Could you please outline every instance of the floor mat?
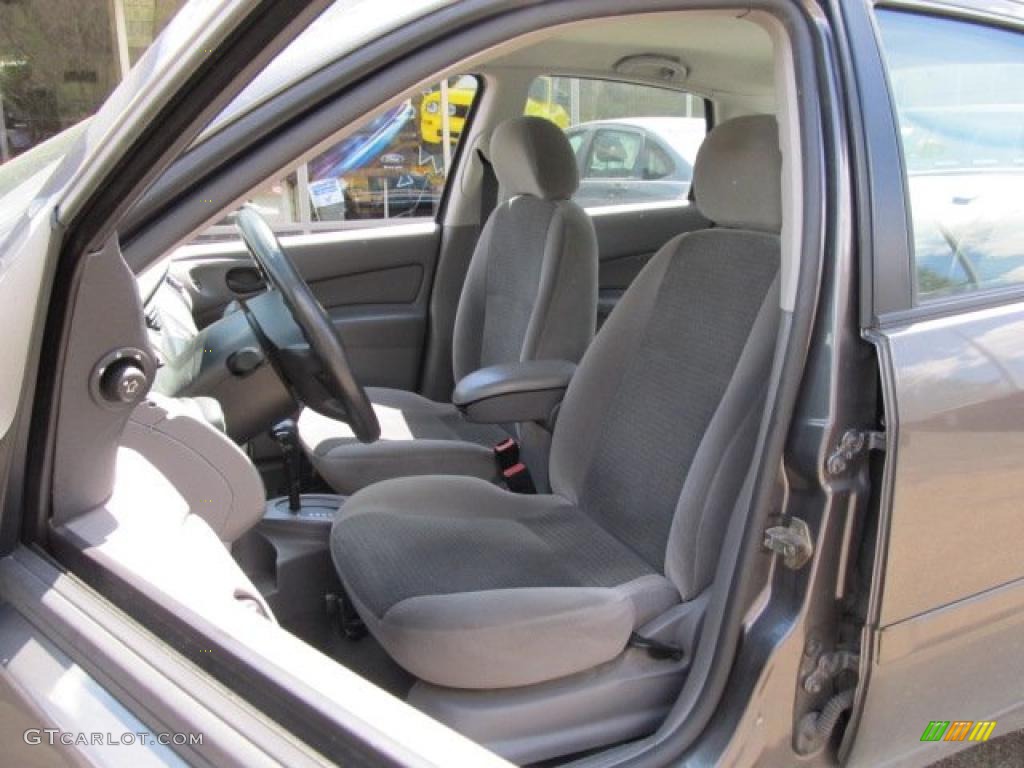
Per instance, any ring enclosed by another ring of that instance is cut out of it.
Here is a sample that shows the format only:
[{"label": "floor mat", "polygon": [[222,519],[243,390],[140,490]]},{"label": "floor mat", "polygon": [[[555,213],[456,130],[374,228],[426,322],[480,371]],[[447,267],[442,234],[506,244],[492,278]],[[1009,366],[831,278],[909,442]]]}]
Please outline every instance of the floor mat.
[{"label": "floor mat", "polygon": [[374,638],[368,635],[356,641],[345,638],[326,614],[322,616],[305,617],[290,624],[286,629],[356,673],[398,697],[404,699],[415,681],[414,677],[393,661]]}]

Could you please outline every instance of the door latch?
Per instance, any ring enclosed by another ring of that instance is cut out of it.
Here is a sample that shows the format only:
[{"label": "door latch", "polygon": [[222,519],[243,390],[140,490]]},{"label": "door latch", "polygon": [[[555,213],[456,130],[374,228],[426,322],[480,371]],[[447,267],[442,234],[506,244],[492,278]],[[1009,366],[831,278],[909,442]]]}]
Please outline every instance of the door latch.
[{"label": "door latch", "polygon": [[786,526],[774,526],[767,529],[764,534],[764,547],[770,551],[782,556],[784,565],[788,568],[795,570],[800,568],[809,561],[813,553],[813,546],[809,529],[807,525],[801,518],[792,517]]}]

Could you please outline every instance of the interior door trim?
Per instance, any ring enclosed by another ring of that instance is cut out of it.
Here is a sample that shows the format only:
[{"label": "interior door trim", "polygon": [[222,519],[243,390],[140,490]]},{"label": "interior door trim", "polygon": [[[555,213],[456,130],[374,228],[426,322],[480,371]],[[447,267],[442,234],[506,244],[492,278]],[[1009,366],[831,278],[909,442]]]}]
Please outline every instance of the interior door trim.
[{"label": "interior door trim", "polygon": [[[440,225],[432,220],[403,224],[388,224],[376,227],[296,234],[279,234],[280,243],[286,248],[319,245],[339,244],[358,241],[379,240],[430,235],[438,232]],[[179,247],[170,254],[173,260],[183,260],[216,256],[243,256],[248,252],[241,239],[228,241],[200,243],[195,242]]]}]

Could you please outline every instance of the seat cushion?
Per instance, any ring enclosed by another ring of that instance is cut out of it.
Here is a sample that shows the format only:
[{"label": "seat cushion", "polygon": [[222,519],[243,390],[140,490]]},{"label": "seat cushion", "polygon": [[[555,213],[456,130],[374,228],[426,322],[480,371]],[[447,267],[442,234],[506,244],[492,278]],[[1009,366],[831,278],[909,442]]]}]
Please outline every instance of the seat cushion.
[{"label": "seat cushion", "polygon": [[480,479],[461,477],[423,477],[392,480],[360,491],[342,507],[332,529],[331,552],[343,583],[369,629],[396,661],[421,680],[458,688],[498,688],[531,684],[572,674],[611,660],[623,651],[633,630],[680,600],[670,582],[558,495],[516,495]]},{"label": "seat cushion", "polygon": [[[70,520],[58,529],[61,540],[72,542],[92,560],[148,593],[168,598],[219,626],[242,614],[255,614],[273,621],[273,614],[260,592],[232,557],[229,549],[206,521],[199,500],[193,498],[187,483],[169,476],[153,461],[139,450],[122,446],[117,451],[113,494],[104,504]],[[128,429],[139,430],[132,421]]]},{"label": "seat cushion", "polygon": [[493,446],[510,436],[501,426],[476,424],[466,420],[454,405],[435,402],[411,392],[380,388],[368,388],[367,392],[381,425],[381,438],[373,444],[359,443],[348,424],[324,416],[308,408],[303,410],[298,421],[299,437],[314,466],[327,483],[340,493],[350,494],[370,484],[391,478],[434,474],[467,475],[493,481],[498,479]]}]

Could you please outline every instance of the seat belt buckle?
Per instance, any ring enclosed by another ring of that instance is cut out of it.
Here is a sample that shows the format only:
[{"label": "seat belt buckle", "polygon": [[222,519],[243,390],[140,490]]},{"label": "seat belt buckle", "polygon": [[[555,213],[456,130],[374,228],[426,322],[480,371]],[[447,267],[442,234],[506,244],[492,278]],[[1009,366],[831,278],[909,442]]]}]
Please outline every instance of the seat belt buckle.
[{"label": "seat belt buckle", "polygon": [[515,493],[530,494],[536,493],[536,489],[528,469],[525,464],[520,461],[520,446],[514,438],[510,437],[495,445],[493,451],[500,471],[508,489]]},{"label": "seat belt buckle", "polygon": [[503,470],[502,474],[506,484],[511,491],[515,493],[526,494],[536,494],[536,489],[528,469],[525,464],[518,462],[516,464]]},{"label": "seat belt buckle", "polygon": [[510,437],[494,446],[493,450],[499,469],[503,472],[520,463],[520,451],[519,446],[515,439]]}]

